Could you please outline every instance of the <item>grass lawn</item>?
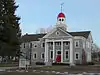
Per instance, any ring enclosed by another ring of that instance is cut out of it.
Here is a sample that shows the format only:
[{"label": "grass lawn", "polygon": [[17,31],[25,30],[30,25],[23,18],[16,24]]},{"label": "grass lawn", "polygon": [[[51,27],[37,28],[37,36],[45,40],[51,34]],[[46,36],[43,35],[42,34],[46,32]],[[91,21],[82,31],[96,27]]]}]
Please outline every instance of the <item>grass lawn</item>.
[{"label": "grass lawn", "polygon": [[87,65],[83,66],[77,66],[73,67],[65,66],[53,66],[47,67],[35,68],[37,70],[42,70],[53,71],[66,72],[72,73],[76,73],[89,72],[100,72],[100,66],[95,66],[91,65],[87,66],[89,65],[85,66]]},{"label": "grass lawn", "polygon": [[13,67],[17,65],[10,63],[0,63],[0,67]]},{"label": "grass lawn", "polygon": [[[50,66],[46,67],[48,66],[40,67],[39,67],[27,70],[30,72],[10,72],[0,73],[0,75],[62,75],[60,74],[52,73],[52,71],[59,72],[64,73],[62,72],[75,73],[81,73],[86,72],[90,73],[88,72],[96,73],[94,72],[100,73],[100,66],[88,65],[83,65],[85,66],[81,65],[72,67],[68,66],[64,65],[66,66],[57,65],[53,65],[55,66]],[[49,73],[46,73],[46,71],[49,71]],[[45,72],[40,72],[41,70]],[[34,73],[33,70],[36,70]],[[14,69],[13,68],[13,70],[14,70]]]},{"label": "grass lawn", "polygon": [[0,63],[0,67],[12,67],[12,64]]},{"label": "grass lawn", "polygon": [[[27,72],[21,73],[16,72],[12,72],[10,73],[4,73],[0,74],[1,75],[55,75],[57,74],[47,73],[35,73],[31,72],[25,73]],[[58,73],[57,75],[59,75]]]}]

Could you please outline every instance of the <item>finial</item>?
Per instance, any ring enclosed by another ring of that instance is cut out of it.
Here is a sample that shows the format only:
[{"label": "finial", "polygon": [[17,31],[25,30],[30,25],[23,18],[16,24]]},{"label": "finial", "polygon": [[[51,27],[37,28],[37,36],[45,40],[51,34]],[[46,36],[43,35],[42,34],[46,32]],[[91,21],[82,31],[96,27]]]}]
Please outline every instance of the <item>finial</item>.
[{"label": "finial", "polygon": [[64,3],[61,3],[61,13],[62,11],[62,7]]}]

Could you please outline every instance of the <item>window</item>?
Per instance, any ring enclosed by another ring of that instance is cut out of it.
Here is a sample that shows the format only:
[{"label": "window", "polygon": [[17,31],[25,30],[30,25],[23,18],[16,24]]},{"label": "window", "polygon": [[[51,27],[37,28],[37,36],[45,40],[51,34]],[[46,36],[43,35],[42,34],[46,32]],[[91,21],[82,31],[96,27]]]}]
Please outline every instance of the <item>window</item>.
[{"label": "window", "polygon": [[79,52],[75,52],[75,60],[78,60],[79,58]]},{"label": "window", "polygon": [[59,35],[61,33],[57,31],[56,34],[57,35]]},{"label": "window", "polygon": [[56,46],[60,46],[61,44],[61,42],[56,42],[55,44]]},{"label": "window", "polygon": [[75,47],[79,47],[79,41],[75,41]]},{"label": "window", "polygon": [[61,51],[57,51],[57,54],[61,54]]},{"label": "window", "polygon": [[35,51],[33,54],[33,59],[36,59],[37,57],[37,53]]},{"label": "window", "polygon": [[56,55],[60,55],[61,53],[60,49],[59,51],[58,49],[56,52]]},{"label": "window", "polygon": [[24,49],[25,47],[25,42],[24,44]]},{"label": "window", "polygon": [[67,46],[69,45],[69,42],[64,42],[64,45]]},{"label": "window", "polygon": [[53,42],[49,42],[49,45],[52,46],[53,44]]},{"label": "window", "polygon": [[32,43],[30,43],[30,48],[32,48]]},{"label": "window", "polygon": [[86,45],[86,47],[89,48],[90,47],[89,44],[90,44],[87,40]]},{"label": "window", "polygon": [[53,52],[54,51],[50,50],[50,59],[53,59]]},{"label": "window", "polygon": [[45,52],[41,53],[41,59],[44,59],[44,53]]},{"label": "window", "polygon": [[35,43],[34,47],[36,48],[37,46]]},{"label": "window", "polygon": [[45,47],[45,43],[42,43],[42,47]]},{"label": "window", "polygon": [[65,50],[65,59],[67,60],[69,58],[69,54],[68,50]]}]

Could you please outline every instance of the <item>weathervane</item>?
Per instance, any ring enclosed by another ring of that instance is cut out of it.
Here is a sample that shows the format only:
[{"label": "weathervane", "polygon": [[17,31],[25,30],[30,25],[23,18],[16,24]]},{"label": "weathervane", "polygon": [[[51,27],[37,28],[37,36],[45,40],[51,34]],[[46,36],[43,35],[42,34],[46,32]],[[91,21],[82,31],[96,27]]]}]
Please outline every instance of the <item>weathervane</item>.
[{"label": "weathervane", "polygon": [[61,3],[61,13],[62,11],[62,7],[64,3]]}]

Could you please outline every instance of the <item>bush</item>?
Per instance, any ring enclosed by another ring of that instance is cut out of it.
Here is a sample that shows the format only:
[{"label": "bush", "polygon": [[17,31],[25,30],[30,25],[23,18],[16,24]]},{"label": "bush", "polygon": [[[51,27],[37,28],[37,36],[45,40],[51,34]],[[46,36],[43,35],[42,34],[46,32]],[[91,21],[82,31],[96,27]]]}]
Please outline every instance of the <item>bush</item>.
[{"label": "bush", "polygon": [[52,65],[68,65],[70,64],[64,63],[52,63]]},{"label": "bush", "polygon": [[45,63],[43,62],[36,62],[36,65],[45,65]]},{"label": "bush", "polygon": [[96,63],[92,62],[87,62],[87,65],[94,65]]}]

